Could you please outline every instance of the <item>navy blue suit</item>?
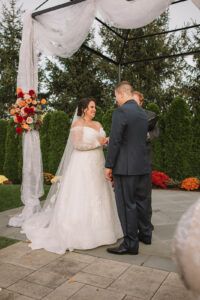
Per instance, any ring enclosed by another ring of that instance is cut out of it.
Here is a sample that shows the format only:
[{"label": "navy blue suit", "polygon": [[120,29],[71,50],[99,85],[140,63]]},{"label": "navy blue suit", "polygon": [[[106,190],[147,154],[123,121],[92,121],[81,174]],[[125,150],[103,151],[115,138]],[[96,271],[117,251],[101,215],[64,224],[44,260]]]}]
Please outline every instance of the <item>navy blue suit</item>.
[{"label": "navy blue suit", "polygon": [[150,163],[146,141],[148,129],[148,123],[147,116],[143,109],[133,100],[131,99],[121,106],[117,108],[113,114],[111,130],[107,156],[105,166],[112,169],[114,178],[114,184],[117,207],[119,216],[124,234],[124,246],[128,249],[134,249],[138,247],[138,232],[143,237],[151,237],[151,224],[148,216],[149,206],[148,201],[149,179],[149,175],[151,171]]}]

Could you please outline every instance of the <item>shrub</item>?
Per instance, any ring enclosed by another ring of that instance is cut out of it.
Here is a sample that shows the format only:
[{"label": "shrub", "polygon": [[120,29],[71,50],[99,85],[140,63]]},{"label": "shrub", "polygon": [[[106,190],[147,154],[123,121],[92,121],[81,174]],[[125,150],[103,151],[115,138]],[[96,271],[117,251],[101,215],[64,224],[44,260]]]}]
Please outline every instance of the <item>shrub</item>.
[{"label": "shrub", "polygon": [[57,111],[52,113],[50,121],[49,132],[49,139],[50,143],[49,150],[49,158],[48,156],[49,164],[49,172],[53,174],[55,174],[64,151],[68,137],[70,124],[69,123],[69,119],[65,112],[59,111]]},{"label": "shrub", "polygon": [[3,170],[4,170],[3,174],[7,177],[14,183],[18,183],[20,182],[19,175],[19,169],[18,171],[19,165],[19,157],[21,156],[19,144],[19,136],[16,136],[14,127],[12,122],[11,120],[8,124],[7,131],[5,149],[5,158]]},{"label": "shrub", "polygon": [[5,146],[6,138],[7,128],[8,122],[5,120],[1,119],[0,122],[0,174],[3,173],[3,167],[5,159]]},{"label": "shrub", "polygon": [[49,131],[50,127],[50,122],[52,113],[47,113],[44,118],[43,121],[43,123],[40,130],[40,136],[41,148],[43,164],[43,170],[46,172],[50,171],[49,170],[49,159],[50,141]]}]

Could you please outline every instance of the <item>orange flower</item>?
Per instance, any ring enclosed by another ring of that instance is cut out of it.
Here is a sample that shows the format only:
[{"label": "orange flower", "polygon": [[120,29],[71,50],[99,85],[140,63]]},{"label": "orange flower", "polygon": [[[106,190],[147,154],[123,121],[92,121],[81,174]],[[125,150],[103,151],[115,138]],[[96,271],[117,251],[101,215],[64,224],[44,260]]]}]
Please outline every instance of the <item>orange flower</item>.
[{"label": "orange flower", "polygon": [[18,104],[20,107],[24,107],[26,104],[27,103],[23,100],[20,100],[18,103]]},{"label": "orange flower", "polygon": [[24,123],[24,125],[23,123],[21,127],[26,130],[30,130],[30,128],[28,124]]},{"label": "orange flower", "polygon": [[30,98],[28,99],[26,99],[26,103],[28,104],[32,103],[32,99]]},{"label": "orange flower", "polygon": [[15,115],[16,111],[13,107],[10,111],[11,116],[12,115]]},{"label": "orange flower", "polygon": [[37,105],[37,101],[36,100],[32,100],[32,104],[35,105]]},{"label": "orange flower", "polygon": [[181,188],[189,191],[190,190],[195,190],[199,188],[200,186],[200,181],[199,179],[194,177],[189,177],[191,178],[187,178],[183,180],[181,184]]},{"label": "orange flower", "polygon": [[42,98],[44,99],[41,99],[41,104],[44,105],[47,103],[46,99]]},{"label": "orange flower", "polygon": [[16,91],[16,95],[17,94],[21,92],[23,92],[23,90],[19,87],[17,87]]}]

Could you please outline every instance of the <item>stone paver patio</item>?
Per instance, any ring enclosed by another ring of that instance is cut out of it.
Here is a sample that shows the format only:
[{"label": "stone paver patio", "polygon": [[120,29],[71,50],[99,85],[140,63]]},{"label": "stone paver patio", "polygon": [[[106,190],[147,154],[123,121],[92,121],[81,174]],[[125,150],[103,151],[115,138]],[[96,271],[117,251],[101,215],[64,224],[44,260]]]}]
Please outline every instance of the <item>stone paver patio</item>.
[{"label": "stone paver patio", "polygon": [[106,252],[106,246],[88,251],[66,252],[66,255],[59,255],[42,250],[38,250],[32,251],[25,240],[25,236],[21,234],[19,229],[6,227],[9,216],[21,210],[19,209],[0,213],[0,235],[22,240],[21,242],[0,250],[0,300],[26,300],[31,299],[60,300],[66,299],[75,300],[146,300],[150,299],[155,300],[187,300],[194,299],[189,291],[187,291],[180,280],[171,257],[171,243],[176,225],[180,217],[186,209],[200,197],[200,192],[165,191],[153,190],[153,223],[155,226],[152,245],[146,245],[140,244],[140,254],[136,256],[118,256],[112,255]]}]

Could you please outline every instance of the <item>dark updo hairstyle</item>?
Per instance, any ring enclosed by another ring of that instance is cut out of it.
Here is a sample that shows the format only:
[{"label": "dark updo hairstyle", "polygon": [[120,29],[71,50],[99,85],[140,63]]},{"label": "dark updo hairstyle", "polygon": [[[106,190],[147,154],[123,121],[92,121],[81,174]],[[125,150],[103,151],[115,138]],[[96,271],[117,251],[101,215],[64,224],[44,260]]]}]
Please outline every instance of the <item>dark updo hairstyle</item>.
[{"label": "dark updo hairstyle", "polygon": [[82,116],[83,113],[86,108],[88,108],[90,102],[93,101],[96,105],[96,101],[93,97],[89,97],[87,98],[83,98],[79,101],[78,106],[77,116]]}]

